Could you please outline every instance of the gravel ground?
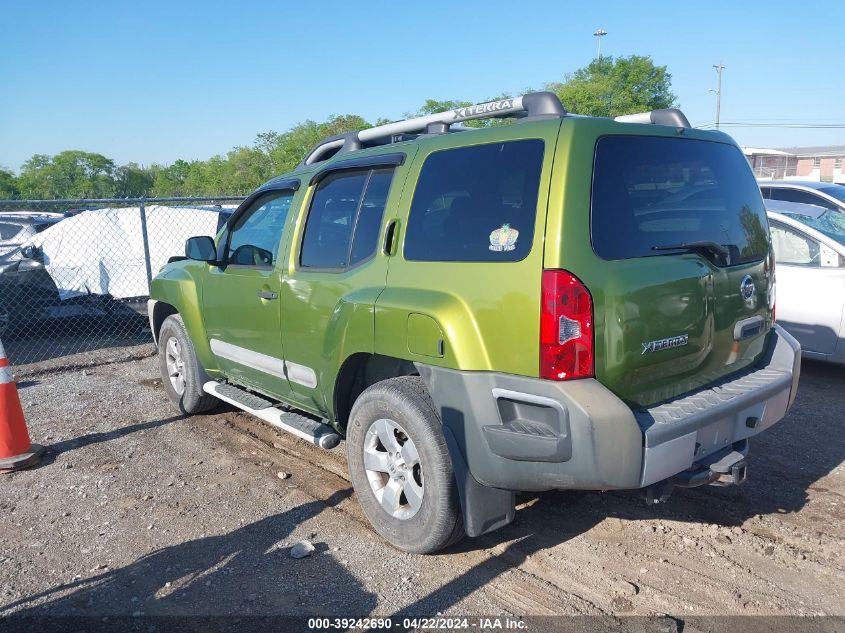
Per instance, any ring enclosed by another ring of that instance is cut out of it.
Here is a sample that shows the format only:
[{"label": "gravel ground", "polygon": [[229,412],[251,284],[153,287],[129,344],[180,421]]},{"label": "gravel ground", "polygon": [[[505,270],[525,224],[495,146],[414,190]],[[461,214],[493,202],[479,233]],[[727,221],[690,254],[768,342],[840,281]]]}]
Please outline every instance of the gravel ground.
[{"label": "gravel ground", "polygon": [[[186,418],[174,415],[159,382],[156,359],[143,347],[95,352],[60,364],[25,367],[18,375],[20,392],[33,440],[51,447],[43,464],[31,470],[3,476],[0,496],[0,615],[341,615],[451,614],[536,615],[670,615],[678,621],[709,615],[845,615],[845,429],[845,369],[806,361],[798,400],[788,418],[753,442],[748,482],[739,487],[678,490],[668,504],[647,508],[637,492],[592,493],[562,492],[522,497],[515,523],[493,534],[466,541],[438,556],[417,556],[396,552],[369,530],[351,492],[342,447],[324,452],[233,410]],[[304,559],[291,558],[290,549],[301,540],[311,540],[316,550]]]}]

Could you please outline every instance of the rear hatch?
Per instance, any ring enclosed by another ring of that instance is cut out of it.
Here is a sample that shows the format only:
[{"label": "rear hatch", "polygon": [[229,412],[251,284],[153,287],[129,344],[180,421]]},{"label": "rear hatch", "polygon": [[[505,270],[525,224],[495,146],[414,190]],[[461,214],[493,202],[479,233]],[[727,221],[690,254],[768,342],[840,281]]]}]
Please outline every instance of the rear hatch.
[{"label": "rear hatch", "polygon": [[633,407],[647,406],[711,384],[753,364],[763,352],[772,321],[773,279],[769,230],[760,191],[744,156],[734,144],[679,136],[614,135],[603,135],[596,141],[591,194],[590,231],[594,259],[585,283],[593,295],[595,327],[595,377]]}]

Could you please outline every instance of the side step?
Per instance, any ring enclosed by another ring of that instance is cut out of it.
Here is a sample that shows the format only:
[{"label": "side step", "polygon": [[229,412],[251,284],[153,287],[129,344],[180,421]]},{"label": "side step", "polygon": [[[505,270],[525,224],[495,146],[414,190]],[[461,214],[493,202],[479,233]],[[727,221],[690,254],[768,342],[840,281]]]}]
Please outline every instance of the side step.
[{"label": "side step", "polygon": [[335,448],[340,442],[340,437],[332,427],[300,414],[275,408],[272,402],[233,385],[220,383],[215,381],[208,381],[203,386],[204,391],[257,417],[277,428],[285,431],[325,449]]}]

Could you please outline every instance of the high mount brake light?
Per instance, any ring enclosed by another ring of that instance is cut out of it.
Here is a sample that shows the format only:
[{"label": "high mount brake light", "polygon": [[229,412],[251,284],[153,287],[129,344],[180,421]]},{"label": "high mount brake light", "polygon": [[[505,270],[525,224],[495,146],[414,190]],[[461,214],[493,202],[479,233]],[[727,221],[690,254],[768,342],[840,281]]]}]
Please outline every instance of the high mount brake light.
[{"label": "high mount brake light", "polygon": [[593,304],[589,291],[577,277],[564,270],[545,270],[542,274],[542,295],[540,329],[540,378],[561,381],[594,376]]}]

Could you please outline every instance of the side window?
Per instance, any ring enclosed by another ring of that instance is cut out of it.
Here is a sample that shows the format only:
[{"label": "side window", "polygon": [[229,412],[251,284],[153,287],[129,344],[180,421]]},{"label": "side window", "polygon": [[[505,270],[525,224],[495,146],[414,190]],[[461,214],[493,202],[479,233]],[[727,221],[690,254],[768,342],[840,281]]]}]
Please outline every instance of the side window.
[{"label": "side window", "polygon": [[811,193],[800,190],[781,188],[771,188],[771,199],[780,200],[798,203],[818,206],[829,210],[838,211],[837,206],[820,196],[815,195]]},{"label": "side window", "polygon": [[777,264],[781,264],[820,267],[820,245],[815,241],[796,232],[785,226],[778,224],[771,224],[771,230],[772,240]]},{"label": "side window", "polygon": [[367,259],[375,254],[378,244],[378,238],[393,174],[392,170],[378,170],[372,172],[366,190],[355,227],[354,237],[350,257],[350,265],[354,265]]},{"label": "side window", "polygon": [[0,226],[0,239],[5,240],[10,240],[23,230],[20,225],[2,223]]},{"label": "side window", "polygon": [[271,192],[257,199],[249,210],[237,220],[236,224],[232,227],[226,252],[226,260],[231,265],[271,267],[276,263],[280,241],[293,196],[293,192]]},{"label": "side window", "polygon": [[527,256],[532,246],[544,145],[542,140],[530,139],[473,146],[437,152],[428,157],[422,167],[410,211],[404,246],[404,259],[420,261],[455,261],[498,262],[519,261]]},{"label": "side window", "polygon": [[304,232],[300,253],[300,265],[304,268],[313,268],[341,270],[364,261],[375,253],[378,236],[393,174],[393,169],[378,169],[358,172],[339,172],[329,175],[320,182],[314,194]]}]

